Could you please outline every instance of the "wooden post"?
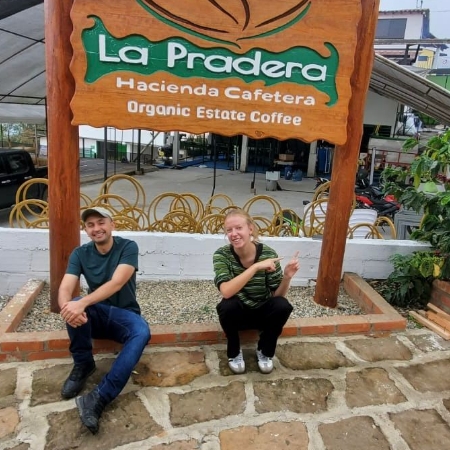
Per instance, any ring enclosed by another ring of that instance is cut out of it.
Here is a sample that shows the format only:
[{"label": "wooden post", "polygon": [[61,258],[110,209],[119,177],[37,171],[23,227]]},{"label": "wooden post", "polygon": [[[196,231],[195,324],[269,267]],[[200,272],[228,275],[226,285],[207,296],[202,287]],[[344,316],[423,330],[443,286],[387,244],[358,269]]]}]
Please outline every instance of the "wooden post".
[{"label": "wooden post", "polygon": [[374,55],[373,45],[378,15],[379,0],[361,0],[362,14],[358,27],[358,34],[356,52],[356,64],[351,78],[352,96],[350,101],[347,128],[347,143],[336,147],[334,155],[329,199],[327,209],[326,224],[324,232],[317,282],[314,299],[320,305],[336,308],[342,271],[348,225],[354,192],[354,186],[363,128],[364,108],[372,70]]},{"label": "wooden post", "polygon": [[49,198],[50,286],[51,312],[59,312],[57,297],[59,285],[66,269],[68,258],[71,252],[80,242],[80,189],[78,128],[71,125],[72,114],[70,107],[70,102],[74,93],[75,85],[69,66],[72,56],[72,49],[70,41],[72,30],[72,23],[70,17],[72,1],[50,0],[45,0],[46,79],[47,87],[47,117],[49,180]]}]

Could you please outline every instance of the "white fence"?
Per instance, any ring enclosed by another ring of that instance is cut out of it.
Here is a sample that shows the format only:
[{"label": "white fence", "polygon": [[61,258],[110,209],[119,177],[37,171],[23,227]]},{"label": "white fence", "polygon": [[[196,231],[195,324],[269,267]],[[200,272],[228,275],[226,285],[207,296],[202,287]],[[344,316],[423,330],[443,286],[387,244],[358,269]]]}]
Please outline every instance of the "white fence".
[{"label": "white fence", "polygon": [[[228,242],[223,235],[200,235],[177,233],[117,232],[117,234],[136,241],[140,250],[138,280],[187,280],[198,279],[207,280],[213,278],[212,257],[215,250]],[[0,295],[13,295],[30,278],[49,281],[49,230],[35,230],[0,228]],[[385,279],[393,268],[388,260],[390,256],[396,253],[406,254],[428,246],[407,240],[348,240],[344,260],[343,271],[356,273],[366,279]],[[300,254],[301,267],[293,280],[292,285],[307,285],[313,283],[317,277],[321,247],[321,241],[308,238],[263,238],[263,241],[275,249],[279,255],[285,257],[285,261],[298,250]],[[83,232],[81,236],[82,243],[87,242],[88,238]]]}]

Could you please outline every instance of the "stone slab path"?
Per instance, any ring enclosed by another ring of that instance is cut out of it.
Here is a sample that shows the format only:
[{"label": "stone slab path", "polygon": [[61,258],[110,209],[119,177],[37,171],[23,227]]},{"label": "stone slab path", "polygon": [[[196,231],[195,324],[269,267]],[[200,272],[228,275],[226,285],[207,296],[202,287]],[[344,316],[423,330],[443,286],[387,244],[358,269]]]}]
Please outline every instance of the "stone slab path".
[{"label": "stone slab path", "polygon": [[[120,396],[107,407],[102,418],[99,433],[93,437],[80,423],[74,400],[65,401],[60,398],[60,388],[71,367],[70,359],[0,364],[0,450],[64,450],[68,449],[133,450],[137,449],[174,450],[441,450],[450,449],[450,343],[424,329],[407,331],[387,337],[285,338],[279,341],[273,374],[265,375],[258,372],[253,346],[243,347],[248,370],[242,375],[232,375],[227,366],[225,349],[223,345],[182,348],[148,348],[136,368],[132,378]],[[85,390],[91,389],[108,369],[115,355],[105,355],[97,358],[97,369],[88,382]]]}]

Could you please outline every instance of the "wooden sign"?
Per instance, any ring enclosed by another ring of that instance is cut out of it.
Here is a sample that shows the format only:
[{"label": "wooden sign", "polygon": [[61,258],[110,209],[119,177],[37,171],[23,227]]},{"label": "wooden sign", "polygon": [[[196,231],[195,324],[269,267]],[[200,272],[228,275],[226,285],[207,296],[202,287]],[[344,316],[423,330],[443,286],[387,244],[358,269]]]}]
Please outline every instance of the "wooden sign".
[{"label": "wooden sign", "polygon": [[95,127],[112,126],[120,129],[137,128],[165,131],[179,130],[192,133],[213,132],[228,136],[242,134],[255,138],[274,137],[279,139],[298,138],[310,142],[320,138],[336,144],[346,143],[348,109],[351,93],[350,78],[354,67],[357,27],[361,14],[361,0],[114,0],[74,0],[71,16],[74,28],[71,40],[74,53],[71,68],[75,81],[75,94],[72,100],[73,125],[87,124]]}]

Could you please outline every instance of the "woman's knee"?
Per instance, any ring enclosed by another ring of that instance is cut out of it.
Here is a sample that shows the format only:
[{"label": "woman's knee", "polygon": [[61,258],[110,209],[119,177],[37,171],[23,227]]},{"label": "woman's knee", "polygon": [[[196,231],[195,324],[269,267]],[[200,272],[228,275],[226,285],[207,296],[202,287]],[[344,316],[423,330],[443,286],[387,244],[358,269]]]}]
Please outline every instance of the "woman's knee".
[{"label": "woman's knee", "polygon": [[290,303],[286,298],[279,296],[281,297],[274,297],[273,300],[273,305],[275,309],[276,312],[283,315],[287,315],[289,316],[293,310],[293,306]]},{"label": "woman's knee", "polygon": [[228,316],[233,315],[233,316],[237,313],[242,311],[242,306],[241,302],[237,296],[227,299],[223,299],[216,307],[217,312],[220,317]]}]

